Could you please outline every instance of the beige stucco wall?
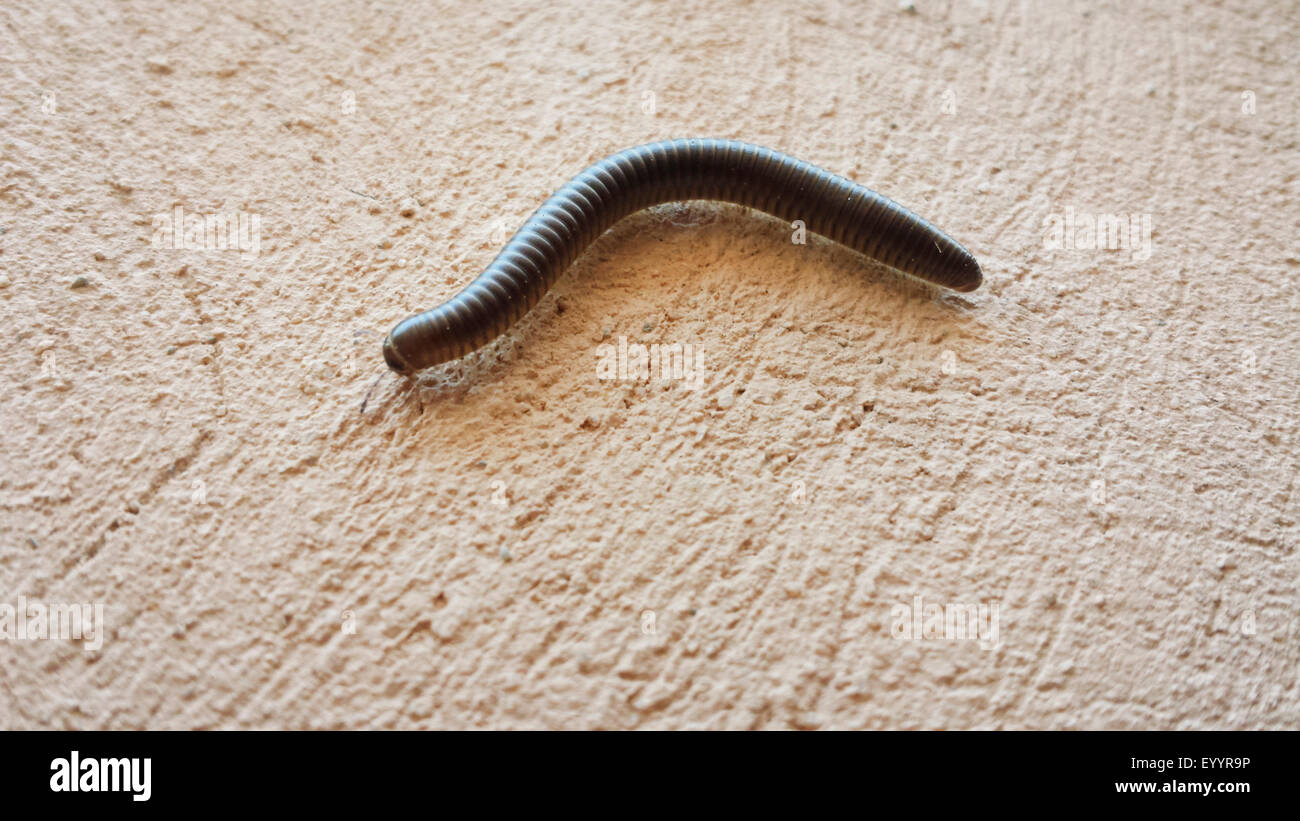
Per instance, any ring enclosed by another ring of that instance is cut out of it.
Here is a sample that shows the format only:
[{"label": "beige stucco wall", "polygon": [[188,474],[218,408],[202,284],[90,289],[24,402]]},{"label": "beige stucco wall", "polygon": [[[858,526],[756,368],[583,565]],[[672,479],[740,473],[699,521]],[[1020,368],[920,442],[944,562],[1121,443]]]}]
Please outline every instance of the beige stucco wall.
[{"label": "beige stucco wall", "polygon": [[[1275,3],[961,2],[748,2],[443,4],[16,0],[0,11],[0,228],[0,603],[100,603],[107,627],[102,644],[15,638],[0,644],[0,719],[5,727],[1197,728],[1297,727],[1297,318],[1297,19]],[[628,218],[583,256],[523,327],[482,356],[425,375],[416,392],[385,375],[363,415],[358,406],[383,367],[378,342],[393,322],[455,293],[549,192],[592,161],[629,145],[672,136],[730,136],[779,148],[891,195],[966,243],[985,267],[985,287],[957,299],[917,286],[824,241],[793,244],[790,227],[733,206],[667,206]],[[600,344],[616,339],[693,345],[704,356],[704,385],[602,382],[595,373]],[[155,216],[256,215],[258,251],[174,249],[155,239]],[[923,604],[996,607],[998,643],[896,636],[918,594]],[[1045,247],[1066,212],[1149,219],[1149,242],[1112,250]]]}]

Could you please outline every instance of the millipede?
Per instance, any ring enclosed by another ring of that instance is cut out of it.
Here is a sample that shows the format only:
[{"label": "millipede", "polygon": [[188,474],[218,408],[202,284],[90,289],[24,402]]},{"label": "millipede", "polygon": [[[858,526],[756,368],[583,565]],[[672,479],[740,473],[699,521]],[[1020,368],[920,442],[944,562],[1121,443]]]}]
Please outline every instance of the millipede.
[{"label": "millipede", "polygon": [[983,282],[980,266],[969,251],[925,219],[866,187],[778,151],[739,141],[714,139],[680,139],[637,146],[605,158],[580,173],[546,201],[526,221],[483,272],[456,295],[436,307],[399,322],[384,339],[381,350],[390,369],[405,375],[461,357],[501,336],[539,302],[554,282],[597,238],[624,216],[655,205],[681,200],[716,200],[747,206],[789,222],[801,219],[807,231],[819,234],[912,277],[956,291],[973,291]]}]

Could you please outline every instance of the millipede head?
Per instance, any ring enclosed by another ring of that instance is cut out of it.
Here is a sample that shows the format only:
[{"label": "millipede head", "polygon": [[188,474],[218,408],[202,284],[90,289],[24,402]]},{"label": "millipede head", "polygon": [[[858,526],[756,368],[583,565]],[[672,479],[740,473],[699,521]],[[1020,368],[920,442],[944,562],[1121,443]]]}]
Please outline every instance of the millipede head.
[{"label": "millipede head", "polygon": [[392,339],[391,333],[384,340],[382,346],[384,358],[388,366],[397,373],[404,376],[409,376],[411,373],[411,369],[397,351]]}]

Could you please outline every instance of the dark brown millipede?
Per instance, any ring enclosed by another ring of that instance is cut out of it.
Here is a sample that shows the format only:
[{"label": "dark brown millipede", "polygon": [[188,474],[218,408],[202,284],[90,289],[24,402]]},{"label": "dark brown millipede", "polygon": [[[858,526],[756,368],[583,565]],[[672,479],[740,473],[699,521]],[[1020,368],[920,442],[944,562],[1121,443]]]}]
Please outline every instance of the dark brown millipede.
[{"label": "dark brown millipede", "polygon": [[384,358],[391,369],[405,375],[461,357],[503,334],[541,299],[560,274],[605,231],[623,217],[650,206],[679,200],[720,200],[754,208],[787,221],[802,220],[807,230],[824,236],[909,275],[957,291],[974,291],[982,282],[982,273],[976,260],[965,248],[927,221],[868,188],[777,151],[733,140],[685,139],[636,146],[602,160],[575,177],[534,212],[482,274],[446,303],[399,322],[383,341]]}]

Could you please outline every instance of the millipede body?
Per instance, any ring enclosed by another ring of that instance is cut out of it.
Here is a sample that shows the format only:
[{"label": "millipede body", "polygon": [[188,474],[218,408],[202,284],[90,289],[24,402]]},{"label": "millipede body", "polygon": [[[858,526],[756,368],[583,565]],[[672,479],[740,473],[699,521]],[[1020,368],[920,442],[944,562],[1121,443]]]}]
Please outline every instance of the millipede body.
[{"label": "millipede body", "polygon": [[965,248],[927,221],[868,188],[777,151],[738,141],[710,139],[684,139],[636,146],[602,160],[575,177],[534,212],[481,275],[445,303],[397,323],[382,344],[388,366],[403,375],[458,358],[496,339],[536,305],[555,281],[589,245],[621,218],[650,206],[679,200],[718,200],[748,206],[787,221],[802,220],[807,230],[824,236],[909,275],[957,291],[974,291],[982,282],[982,273],[976,260]]}]

